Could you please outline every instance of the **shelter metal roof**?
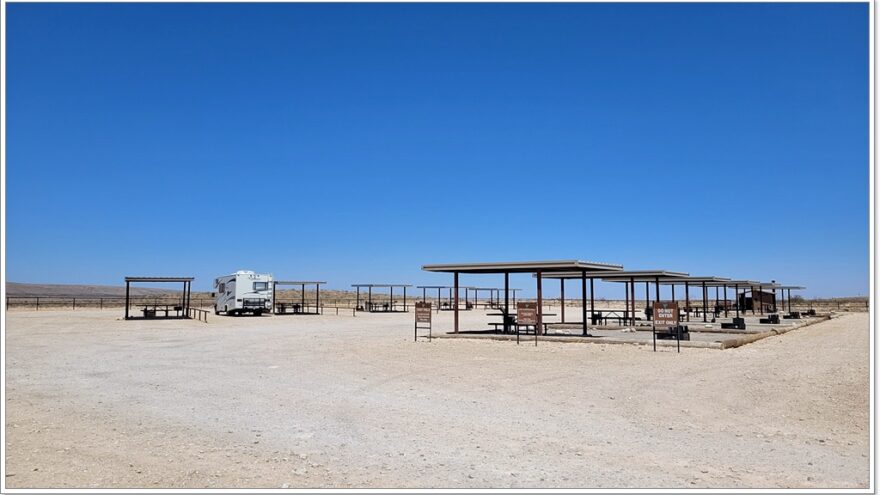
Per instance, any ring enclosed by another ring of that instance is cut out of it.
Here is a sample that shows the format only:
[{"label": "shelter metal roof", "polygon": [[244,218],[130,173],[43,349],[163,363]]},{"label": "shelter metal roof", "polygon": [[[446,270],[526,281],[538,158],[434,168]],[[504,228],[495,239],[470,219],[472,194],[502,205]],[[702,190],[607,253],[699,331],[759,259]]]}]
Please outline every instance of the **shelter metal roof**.
[{"label": "shelter metal roof", "polygon": [[528,261],[506,262],[467,263],[453,264],[435,264],[423,265],[422,269],[426,271],[437,272],[482,273],[534,273],[538,271],[547,272],[559,272],[577,270],[601,271],[606,272],[623,270],[623,265],[597,262],[588,262],[577,260],[552,260],[550,261]]},{"label": "shelter metal roof", "polygon": [[412,285],[406,284],[351,284],[351,287],[362,287],[383,288],[406,287],[412,287]]},{"label": "shelter metal roof", "polygon": [[689,276],[687,277],[683,277],[679,279],[665,280],[660,281],[660,285],[677,285],[683,283],[693,283],[701,286],[704,285],[707,287],[720,287],[731,284],[731,280],[727,278],[708,276]]},{"label": "shelter metal roof", "polygon": [[604,281],[610,281],[629,282],[630,280],[639,281],[654,281],[658,278],[662,280],[670,278],[678,279],[684,277],[688,277],[687,273],[662,270],[620,270],[622,271],[606,272],[589,271],[585,273],[579,272],[572,272],[550,273],[546,275],[542,274],[542,278],[555,279],[581,279],[584,275],[588,278],[600,278]]},{"label": "shelter metal roof", "polygon": [[[453,289],[454,287],[455,286],[441,285],[427,285],[423,286],[419,285],[421,286],[416,286],[416,288],[429,289]],[[474,289],[474,287],[461,285],[460,284],[459,289]]]},{"label": "shelter metal roof", "polygon": [[278,280],[273,282],[274,284],[279,285],[320,285],[328,283],[324,281],[292,281]]},{"label": "shelter metal roof", "polygon": [[126,282],[186,282],[193,281],[195,277],[150,277],[130,276],[126,276],[125,279]]}]

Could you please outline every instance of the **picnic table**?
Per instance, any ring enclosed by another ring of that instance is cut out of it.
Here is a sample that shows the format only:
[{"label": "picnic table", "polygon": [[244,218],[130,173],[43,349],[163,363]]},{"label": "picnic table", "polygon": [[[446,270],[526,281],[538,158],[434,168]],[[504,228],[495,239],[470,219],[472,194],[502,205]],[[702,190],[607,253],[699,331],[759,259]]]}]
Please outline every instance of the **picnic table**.
[{"label": "picnic table", "polygon": [[[516,317],[515,313],[509,315],[503,311],[499,313],[488,313],[487,316],[502,316],[502,322],[490,322],[489,324],[493,326],[496,332],[501,325],[503,333],[513,333],[506,330],[514,327],[518,333],[519,327],[524,326],[522,327],[534,326],[532,325],[519,325],[516,321]],[[541,313],[542,316],[556,316],[556,313]],[[547,325],[553,322],[542,322],[546,334]]]},{"label": "picnic table", "polygon": [[180,304],[144,304],[142,311],[145,318],[153,318],[157,317],[157,311],[163,311],[165,318],[169,317],[169,312],[172,311],[176,312],[176,316],[180,317],[180,312],[184,309]]}]

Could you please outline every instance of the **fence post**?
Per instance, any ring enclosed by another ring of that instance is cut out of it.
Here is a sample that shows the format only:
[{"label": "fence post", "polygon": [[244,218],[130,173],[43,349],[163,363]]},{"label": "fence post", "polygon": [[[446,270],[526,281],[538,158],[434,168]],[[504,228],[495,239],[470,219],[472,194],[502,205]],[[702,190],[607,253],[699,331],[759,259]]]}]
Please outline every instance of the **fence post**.
[{"label": "fence post", "polygon": [[72,310],[74,310],[75,312],[76,306],[76,298],[73,298],[72,301]]},{"label": "fence post", "polygon": [[103,307],[103,298],[101,298],[99,300],[100,308],[102,311]]},{"label": "fence post", "polygon": [[38,312],[39,308],[39,297],[37,297],[36,300],[36,309]]}]

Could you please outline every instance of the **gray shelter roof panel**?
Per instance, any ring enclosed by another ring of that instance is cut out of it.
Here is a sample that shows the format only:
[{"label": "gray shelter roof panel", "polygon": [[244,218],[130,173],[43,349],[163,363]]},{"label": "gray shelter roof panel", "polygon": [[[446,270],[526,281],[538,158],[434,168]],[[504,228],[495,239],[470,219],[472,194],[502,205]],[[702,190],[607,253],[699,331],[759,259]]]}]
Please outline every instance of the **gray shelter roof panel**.
[{"label": "gray shelter roof panel", "polygon": [[542,278],[555,279],[579,279],[585,276],[588,278],[600,278],[605,281],[630,281],[630,279],[635,279],[635,281],[653,281],[658,278],[662,280],[666,278],[676,278],[687,277],[688,273],[666,271],[664,270],[620,270],[622,271],[607,272],[588,271],[585,273],[575,271],[569,272],[553,273],[542,275]]},{"label": "gray shelter roof panel", "polygon": [[405,284],[352,284],[351,287],[361,287],[384,288],[408,287],[411,287],[413,285]]},{"label": "gray shelter roof panel", "polygon": [[126,276],[125,279],[126,282],[186,282],[193,281],[195,277],[148,277],[130,276]]},{"label": "gray shelter roof panel", "polygon": [[274,284],[279,285],[320,285],[328,283],[324,281],[292,281],[278,280],[273,282]]},{"label": "gray shelter roof panel", "polygon": [[704,285],[708,287],[719,287],[731,284],[731,280],[726,278],[707,276],[688,276],[680,279],[666,280],[661,280],[661,285],[678,285],[686,283],[700,285],[700,286]]},{"label": "gray shelter roof panel", "polygon": [[434,272],[485,273],[534,273],[538,271],[547,272],[558,272],[576,270],[603,271],[604,272],[619,271],[623,269],[623,265],[597,262],[588,262],[577,260],[556,260],[552,261],[530,261],[508,262],[467,263],[451,264],[435,264],[423,265],[422,270]]}]

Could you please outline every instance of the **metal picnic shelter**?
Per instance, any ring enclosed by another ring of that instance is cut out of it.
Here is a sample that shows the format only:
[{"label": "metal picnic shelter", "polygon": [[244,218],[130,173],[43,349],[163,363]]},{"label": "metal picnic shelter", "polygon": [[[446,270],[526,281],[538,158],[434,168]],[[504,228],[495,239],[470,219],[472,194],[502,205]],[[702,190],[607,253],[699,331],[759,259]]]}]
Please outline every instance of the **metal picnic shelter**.
[{"label": "metal picnic shelter", "polygon": [[504,331],[507,333],[511,324],[509,298],[509,274],[514,273],[534,274],[537,292],[537,317],[536,334],[542,326],[543,314],[542,306],[543,302],[542,287],[543,278],[559,272],[576,272],[581,273],[583,305],[582,309],[583,323],[583,333],[587,334],[586,301],[586,289],[587,273],[623,271],[622,265],[596,262],[587,262],[576,260],[560,260],[556,261],[491,262],[483,263],[431,264],[422,266],[423,271],[447,273],[453,273],[453,285],[456,296],[453,306],[454,312],[454,332],[459,333],[458,297],[459,279],[459,274],[504,274],[504,301],[503,312],[505,316],[503,322]]}]

